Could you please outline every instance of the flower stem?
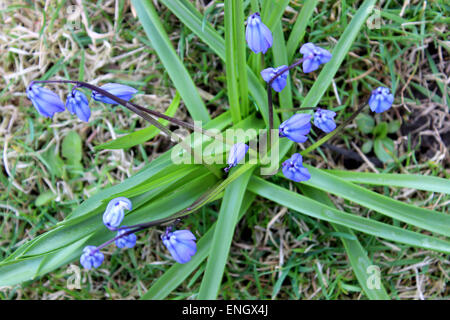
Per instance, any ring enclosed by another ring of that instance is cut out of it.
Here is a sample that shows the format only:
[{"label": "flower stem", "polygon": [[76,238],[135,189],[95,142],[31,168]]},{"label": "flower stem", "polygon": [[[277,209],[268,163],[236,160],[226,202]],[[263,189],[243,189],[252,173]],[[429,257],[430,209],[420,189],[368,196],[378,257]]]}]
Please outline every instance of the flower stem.
[{"label": "flower stem", "polygon": [[[84,87],[91,90],[99,93],[107,97],[137,114],[159,129],[177,142],[196,159],[195,163],[202,163],[200,154],[200,160],[198,156],[192,148],[180,137],[168,129],[168,128],[157,121],[151,116],[149,114],[160,117],[173,122],[179,125],[186,124],[184,122],[174,118],[169,117],[160,113],[127,101],[120,98],[112,94],[107,91],[96,86],[85,82],[69,80],[43,80],[39,81],[32,81],[30,86],[34,83],[69,83],[74,84],[80,87]],[[220,179],[222,178],[222,172],[217,168],[208,164],[204,164],[210,171]],[[190,125],[191,130],[194,127]]]}]

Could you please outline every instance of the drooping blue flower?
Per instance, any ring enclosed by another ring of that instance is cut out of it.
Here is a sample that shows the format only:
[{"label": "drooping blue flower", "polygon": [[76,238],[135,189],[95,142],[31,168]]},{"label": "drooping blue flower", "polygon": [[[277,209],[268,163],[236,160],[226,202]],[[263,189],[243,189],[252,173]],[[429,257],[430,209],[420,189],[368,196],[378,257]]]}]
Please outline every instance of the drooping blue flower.
[{"label": "drooping blue flower", "polygon": [[296,182],[299,182],[308,180],[312,177],[311,176],[307,169],[303,166],[302,161],[302,157],[300,154],[297,153],[293,154],[291,158],[283,162],[282,167],[282,171],[286,178],[287,178]]},{"label": "drooping blue flower", "polygon": [[246,35],[246,40],[249,47],[254,53],[262,52],[264,55],[270,47],[271,47],[273,43],[273,39],[272,34],[270,30],[261,20],[259,13],[251,14],[247,20]]},{"label": "drooping blue flower", "polygon": [[[125,236],[122,236],[122,237],[115,240],[115,243],[118,248],[131,248],[135,246],[137,238],[135,234],[133,233],[132,233]],[[129,231],[131,229],[122,229],[118,231],[117,236],[120,236]]]},{"label": "drooping blue flower", "polygon": [[244,143],[236,143],[231,147],[227,162],[228,163],[228,167],[224,168],[225,172],[228,172],[228,170],[237,165],[245,156],[247,152],[249,147]]},{"label": "drooping blue flower", "polygon": [[373,112],[379,113],[383,112],[387,110],[391,107],[394,100],[394,96],[393,95],[388,88],[384,87],[378,87],[377,89],[373,90],[369,100],[369,104],[370,108]]},{"label": "drooping blue flower", "polygon": [[103,222],[107,228],[111,230],[115,230],[115,228],[119,227],[124,217],[124,209],[132,210],[132,205],[131,201],[127,198],[123,197],[119,197],[113,199],[109,202],[105,211],[103,215]]},{"label": "drooping blue flower", "polygon": [[191,260],[192,256],[196,253],[196,238],[191,231],[187,230],[179,230],[172,232],[170,226],[166,231],[161,237],[164,245],[165,245],[173,257],[177,262],[182,264],[186,263]]},{"label": "drooping blue flower", "polygon": [[302,143],[306,141],[308,133],[310,132],[311,126],[310,119],[311,121],[311,115],[302,113],[294,115],[290,118],[282,123],[279,128],[279,137],[286,137],[293,141],[298,143]]},{"label": "drooping blue flower", "polygon": [[66,102],[66,107],[71,113],[72,114],[76,114],[80,120],[87,122],[88,122],[91,114],[91,111],[88,104],[89,104],[88,99],[84,93],[78,90],[73,90],[72,92],[68,94]]},{"label": "drooping blue flower", "polygon": [[337,114],[333,111],[324,109],[317,108],[316,112],[314,114],[314,122],[315,126],[319,128],[323,131],[327,133],[332,132],[336,127],[336,123],[334,122],[334,118]]},{"label": "drooping blue flower", "polygon": [[[284,88],[286,86],[288,74],[289,74],[289,71],[286,71],[280,75],[274,80],[272,84],[272,88],[277,92],[281,92]],[[282,65],[282,66],[275,68],[267,68],[261,71],[260,73],[264,81],[268,83],[276,74],[288,66],[284,65]]]},{"label": "drooping blue flower", "polygon": [[51,117],[57,112],[61,112],[65,110],[64,104],[57,94],[46,88],[33,84],[26,89],[27,98],[31,101],[33,105],[42,116],[47,117]]},{"label": "drooping blue flower", "polygon": [[315,45],[312,43],[305,43],[300,49],[300,53],[302,53],[304,61],[303,62],[303,72],[308,73],[314,71],[318,69],[320,65],[329,62],[333,55],[328,51]]},{"label": "drooping blue flower", "polygon": [[87,269],[96,268],[98,268],[102,263],[104,259],[104,255],[94,246],[87,246],[83,249],[83,253],[80,258],[80,262],[83,267]]},{"label": "drooping blue flower", "polygon": [[[129,101],[132,97],[132,96],[139,91],[129,86],[115,83],[108,83],[100,87],[102,89],[124,100]],[[97,92],[93,91],[92,94],[92,98],[97,101],[110,104],[118,104],[115,101]]]}]

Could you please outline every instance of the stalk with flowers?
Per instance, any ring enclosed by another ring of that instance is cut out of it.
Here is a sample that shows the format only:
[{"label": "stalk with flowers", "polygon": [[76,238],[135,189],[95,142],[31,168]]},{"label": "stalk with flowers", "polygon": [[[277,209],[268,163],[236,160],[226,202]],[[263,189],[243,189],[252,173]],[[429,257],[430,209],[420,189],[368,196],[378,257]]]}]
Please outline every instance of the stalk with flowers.
[{"label": "stalk with flowers", "polygon": [[[169,152],[157,159],[135,176],[90,198],[54,229],[24,245],[5,261],[0,263],[0,272],[12,274],[12,268],[28,268],[33,276],[39,276],[67,262],[77,260],[86,270],[107,267],[102,249],[114,243],[120,249],[131,249],[136,246],[138,233],[149,228],[161,228],[161,241],[176,264],[149,289],[143,298],[160,298],[166,296],[191,273],[207,259],[203,279],[198,293],[193,293],[200,299],[213,299],[217,298],[235,226],[240,216],[244,215],[256,195],[308,216],[328,221],[338,232],[355,236],[353,240],[341,237],[361,288],[369,299],[389,299],[383,284],[372,288],[367,281],[370,275],[363,271],[372,263],[353,231],[361,232],[392,241],[450,254],[450,219],[447,214],[409,205],[376,193],[360,186],[357,174],[346,180],[333,172],[309,166],[307,157],[330,139],[344,130],[367,105],[373,113],[381,113],[391,109],[395,99],[387,84],[374,89],[363,104],[357,106],[350,117],[336,122],[337,111],[317,106],[322,95],[331,82],[359,29],[361,29],[375,1],[365,0],[333,51],[307,41],[299,47],[300,59],[288,65],[285,50],[277,50],[277,60],[283,60],[287,63],[254,71],[244,60],[245,69],[227,75],[227,83],[238,83],[240,89],[247,88],[257,107],[246,115],[244,99],[240,91],[229,88],[230,112],[215,122],[220,131],[228,127],[235,127],[243,123],[250,123],[246,129],[268,129],[269,142],[266,155],[250,148],[250,142],[230,142],[221,134],[216,134],[133,103],[133,96],[138,92],[135,88],[115,83],[107,83],[100,87],[84,82],[68,80],[33,81],[27,89],[26,95],[41,116],[50,117],[66,109],[83,121],[88,122],[91,114],[87,96],[83,91],[90,90],[92,99],[109,105],[120,105],[131,110],[181,144],[188,153],[193,145],[180,139],[168,127],[159,123],[155,118],[162,118],[174,124],[216,139],[228,147],[226,165],[192,164],[181,169],[171,162]],[[257,12],[249,13],[243,38],[241,17],[244,11],[242,4],[232,1],[225,1],[225,23],[226,37],[244,40],[252,54],[268,55],[274,44],[273,30],[280,21],[275,21],[272,26],[265,25],[261,17],[268,16]],[[239,59],[246,47],[225,41],[210,25],[204,27],[199,15],[185,15],[196,10],[189,2],[164,0],[164,4],[223,59]],[[300,107],[278,119],[272,89],[281,97],[289,90],[289,71],[300,67],[305,74],[316,72],[319,76]],[[132,1],[155,49],[169,71],[175,62],[164,60],[163,53],[173,50],[164,31],[151,1]],[[336,208],[327,196],[327,192],[331,193],[392,218],[429,232],[425,233],[408,230],[376,220],[351,214]],[[187,226],[179,227],[187,216],[195,216],[197,210],[218,199],[222,201],[218,220],[206,235],[200,235]],[[257,154],[262,158],[275,152],[279,155],[278,171],[272,176],[260,175],[258,170],[262,165],[262,160],[254,164],[245,161],[250,154]],[[75,84],[64,104],[56,94],[43,85]],[[434,178],[423,184],[423,189],[450,193],[449,182]],[[0,283],[19,283],[29,276],[30,272],[24,276],[0,277]],[[312,141],[311,128],[316,128],[325,134],[316,141]],[[365,183],[383,185],[383,178],[372,176]],[[286,180],[295,187],[294,191],[275,183],[281,179]],[[279,139],[272,143],[272,128]],[[248,83],[243,83],[242,72],[247,75]],[[261,81],[266,81],[267,89],[262,86]],[[181,97],[189,101],[188,94]],[[263,134],[256,138],[263,141]],[[256,119],[261,113],[263,120]]]}]

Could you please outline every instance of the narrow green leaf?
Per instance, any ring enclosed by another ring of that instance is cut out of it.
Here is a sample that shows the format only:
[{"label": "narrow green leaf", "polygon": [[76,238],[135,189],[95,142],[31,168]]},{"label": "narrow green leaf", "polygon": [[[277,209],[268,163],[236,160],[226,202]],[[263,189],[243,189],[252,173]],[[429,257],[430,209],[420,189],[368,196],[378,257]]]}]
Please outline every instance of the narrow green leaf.
[{"label": "narrow green leaf", "polygon": [[[374,277],[371,272],[371,268],[374,269],[374,263],[369,258],[366,251],[358,240],[353,231],[349,228],[336,224],[332,223],[333,228],[338,232],[335,233],[350,235],[354,239],[343,236],[339,236],[345,248],[349,260],[356,277],[361,287],[369,299],[374,300],[385,300],[390,299],[380,279],[373,279]],[[321,203],[334,208],[334,205],[325,192],[319,190],[302,184],[298,184],[305,195]],[[375,280],[373,284],[372,279]]]},{"label": "narrow green leaf", "polygon": [[286,207],[312,217],[338,224],[353,229],[372,235],[396,242],[446,253],[450,254],[450,242],[426,235],[414,232],[362,217],[340,211],[301,195],[288,190],[257,177],[252,177],[248,185],[248,190]]},{"label": "narrow green leaf", "polygon": [[303,2],[303,5],[290,34],[287,43],[287,49],[288,61],[290,62],[293,60],[294,56],[299,50],[299,45],[302,41],[308,24],[311,20],[311,17],[318,2],[318,0],[308,0]]},{"label": "narrow green leaf", "polygon": [[[190,262],[183,264],[176,263],[160,277],[156,281],[146,293],[140,298],[143,299],[153,300],[160,299],[164,299],[184,281],[185,281],[192,272],[199,267],[202,262],[208,257],[212,244],[214,233],[217,223],[214,223],[198,242],[197,247],[197,251]],[[255,195],[247,192],[244,197],[245,201],[242,202],[238,220],[240,220],[253,202]]]},{"label": "narrow green leaf", "polygon": [[328,88],[351,47],[355,39],[360,33],[367,18],[374,8],[375,0],[365,0],[356,13],[340,38],[336,46],[331,52],[333,56],[331,60],[327,63],[324,66],[311,89],[303,101],[301,107],[307,107],[312,108],[317,106],[325,92]]},{"label": "narrow green leaf", "polygon": [[237,123],[241,120],[241,116],[239,99],[238,84],[238,80],[236,64],[236,41],[234,32],[233,5],[233,0],[225,0],[225,43],[226,55],[225,62],[226,72],[227,92],[233,123]]},{"label": "narrow green leaf", "polygon": [[450,216],[442,213],[421,208],[401,202],[342,180],[339,178],[308,165],[305,166],[311,174],[311,179],[302,183],[326,192],[334,194],[395,219],[411,224],[420,228],[438,233],[446,236],[450,236]]},{"label": "narrow green leaf", "polygon": [[219,291],[226,262],[227,262],[229,250],[234,233],[234,229],[238,219],[238,215],[243,199],[248,182],[252,174],[253,170],[248,170],[228,186],[225,191],[220,210],[216,228],[215,229],[211,248],[203,279],[200,288],[198,299],[216,299]]},{"label": "narrow green leaf", "polygon": [[208,112],[200,96],[196,87],[189,74],[177,55],[170,40],[161,23],[158,15],[151,0],[132,0],[132,3],[138,15],[140,21],[143,26],[148,38],[163,64],[175,86],[179,92],[193,120],[206,121],[210,119]]},{"label": "narrow green leaf", "polygon": [[338,170],[327,170],[325,171],[347,181],[356,183],[374,185],[396,187],[411,188],[421,190],[450,194],[450,180],[437,177],[409,174],[396,174],[374,173],[357,172]]},{"label": "narrow green leaf", "polygon": [[[157,136],[160,131],[157,127],[151,126],[146,128],[139,130],[113,140],[102,144],[95,147],[95,150],[114,149],[126,149],[143,143],[152,139]],[[177,91],[175,96],[166,111],[164,115],[170,116],[174,116],[179,106],[181,100],[181,96]],[[162,119],[157,120],[163,125],[167,125],[169,121]]]}]

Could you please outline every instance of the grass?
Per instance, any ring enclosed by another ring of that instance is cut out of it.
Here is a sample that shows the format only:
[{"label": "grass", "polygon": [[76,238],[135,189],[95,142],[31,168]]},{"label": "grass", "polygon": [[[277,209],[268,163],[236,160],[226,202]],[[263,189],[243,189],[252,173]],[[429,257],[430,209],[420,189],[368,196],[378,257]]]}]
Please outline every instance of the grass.
[{"label": "grass", "polygon": [[[141,90],[136,102],[165,112],[175,95],[175,90],[128,1],[117,1],[120,10],[115,10],[115,2],[84,3],[78,29],[67,28],[66,9],[71,1],[59,1],[57,6],[43,7],[44,1],[17,1],[0,9],[1,36],[0,49],[7,51],[0,63],[0,136],[3,164],[0,179],[0,261],[26,240],[32,239],[68,216],[81,202],[101,189],[115,184],[132,175],[172,145],[162,134],[139,146],[124,150],[105,150],[94,153],[94,147],[147,125],[135,115],[121,108],[92,103],[93,115],[88,125],[66,112],[58,114],[51,120],[40,117],[25,96],[25,87],[32,79],[67,78],[99,83],[115,81],[133,86]],[[449,6],[442,1],[428,2],[411,0],[407,6],[400,1],[391,1],[382,5],[380,30],[364,28],[319,104],[338,111],[338,122],[348,118],[357,104],[366,101],[371,90],[379,85],[386,84],[395,90],[397,99],[393,109],[383,115],[383,121],[401,121],[402,127],[389,137],[395,141],[397,160],[376,169],[368,160],[354,161],[325,147],[308,157],[309,164],[321,168],[390,173],[410,173],[449,178],[449,125],[447,76],[449,72],[448,21]],[[257,197],[249,210],[237,225],[220,290],[220,299],[365,299],[349,265],[339,234],[326,222],[308,217]],[[120,253],[111,247],[107,251],[107,263],[94,272],[81,271],[82,289],[68,290],[66,283],[71,276],[67,266],[33,281],[17,286],[0,288],[0,298],[5,299],[138,299],[173,264],[159,240],[160,230],[153,229],[139,235],[137,248]],[[386,289],[393,299],[448,299],[449,263],[446,255],[379,239],[362,233],[355,233],[371,259],[380,267]],[[193,80],[211,116],[215,117],[229,107],[226,92],[225,66],[213,52],[173,16],[164,6],[159,5],[158,14],[173,46]],[[304,40],[333,49],[360,3],[356,1],[320,1],[313,13]],[[391,198],[446,213],[450,198],[442,194],[402,188],[374,187],[376,191]],[[374,139],[372,135],[362,133],[354,124],[330,142],[357,155],[364,141]],[[202,236],[217,219],[221,203],[215,201],[184,222]],[[294,107],[300,106],[317,77],[317,73],[305,75],[298,69],[291,71]],[[331,199],[338,209],[405,228],[403,223],[331,195]],[[192,298],[192,292],[199,292],[205,262],[167,298],[176,299]],[[222,2],[197,1],[198,8],[223,36],[224,16]],[[81,167],[74,166],[69,155],[63,153],[64,139],[75,131],[82,141]],[[291,1],[283,16],[283,31],[288,35],[303,1]],[[175,115],[181,119],[192,121],[183,102]],[[294,190],[295,186],[283,179],[274,178],[274,182]],[[62,97],[67,88],[53,87]],[[264,67],[271,64],[266,55]],[[255,107],[250,99],[250,109]]]}]

